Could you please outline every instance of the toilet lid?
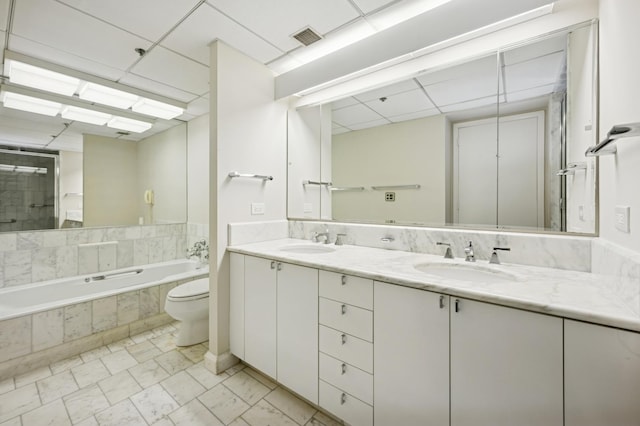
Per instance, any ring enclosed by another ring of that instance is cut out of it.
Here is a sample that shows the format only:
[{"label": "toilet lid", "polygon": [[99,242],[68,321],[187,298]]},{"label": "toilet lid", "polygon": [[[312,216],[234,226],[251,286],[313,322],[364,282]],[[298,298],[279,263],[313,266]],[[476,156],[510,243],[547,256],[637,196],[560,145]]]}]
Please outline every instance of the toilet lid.
[{"label": "toilet lid", "polygon": [[188,282],[178,286],[169,291],[167,298],[171,300],[182,301],[204,298],[209,296],[209,282],[208,277],[204,279],[200,279]]}]

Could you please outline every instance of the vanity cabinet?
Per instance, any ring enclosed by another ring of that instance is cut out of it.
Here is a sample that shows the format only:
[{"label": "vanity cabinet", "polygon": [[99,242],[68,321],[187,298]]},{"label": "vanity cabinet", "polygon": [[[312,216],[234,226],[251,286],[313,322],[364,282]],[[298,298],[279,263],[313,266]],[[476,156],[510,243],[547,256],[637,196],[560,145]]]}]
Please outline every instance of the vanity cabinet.
[{"label": "vanity cabinet", "polygon": [[640,424],[640,333],[638,333],[570,320],[564,320],[565,394],[565,426],[631,426]]},{"label": "vanity cabinet", "polygon": [[230,260],[231,269],[230,292],[230,334],[231,352],[239,358],[314,403],[318,403],[318,270],[257,257],[232,253]]}]

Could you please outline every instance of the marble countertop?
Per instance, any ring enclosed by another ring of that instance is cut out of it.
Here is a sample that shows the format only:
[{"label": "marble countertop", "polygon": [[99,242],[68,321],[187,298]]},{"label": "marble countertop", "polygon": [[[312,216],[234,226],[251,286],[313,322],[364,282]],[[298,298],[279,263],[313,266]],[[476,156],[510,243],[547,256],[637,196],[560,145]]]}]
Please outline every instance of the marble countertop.
[{"label": "marble countertop", "polygon": [[[227,247],[230,252],[257,256],[289,263],[368,278],[374,280],[512,307],[636,331],[640,331],[640,314],[638,304],[638,295],[631,294],[623,280],[616,277],[580,272],[513,264],[492,265],[480,260],[470,265],[462,259],[445,259],[441,256],[348,245],[337,246],[327,245],[336,251],[325,253],[299,253],[282,250],[286,246],[306,244],[315,246],[322,245],[296,239],[281,239]],[[449,269],[470,267],[490,271],[488,277],[471,282],[420,271],[413,266],[426,263],[434,263]]]}]

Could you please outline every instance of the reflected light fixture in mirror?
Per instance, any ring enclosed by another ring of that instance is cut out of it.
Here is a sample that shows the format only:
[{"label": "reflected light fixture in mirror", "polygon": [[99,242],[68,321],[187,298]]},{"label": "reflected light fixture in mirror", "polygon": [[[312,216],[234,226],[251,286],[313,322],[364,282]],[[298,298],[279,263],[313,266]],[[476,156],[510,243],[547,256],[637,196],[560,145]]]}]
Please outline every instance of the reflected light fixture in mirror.
[{"label": "reflected light fixture in mirror", "polygon": [[61,116],[66,119],[83,122],[96,125],[103,125],[107,123],[112,117],[111,115],[100,112],[72,106],[65,106],[61,112]]},{"label": "reflected light fixture in mirror", "polygon": [[80,83],[79,79],[52,71],[17,61],[8,61],[8,74],[12,83],[42,90],[68,96],[72,96]]},{"label": "reflected light fixture in mirror", "polygon": [[34,97],[22,95],[17,93],[9,92],[3,90],[0,95],[0,99],[5,107],[49,116],[53,116],[57,115],[61,108],[62,104]]},{"label": "reflected light fixture in mirror", "polygon": [[89,82],[84,82],[79,89],[78,95],[81,99],[106,105],[122,109],[128,109],[140,98],[136,95],[119,90],[110,88],[105,86]]}]

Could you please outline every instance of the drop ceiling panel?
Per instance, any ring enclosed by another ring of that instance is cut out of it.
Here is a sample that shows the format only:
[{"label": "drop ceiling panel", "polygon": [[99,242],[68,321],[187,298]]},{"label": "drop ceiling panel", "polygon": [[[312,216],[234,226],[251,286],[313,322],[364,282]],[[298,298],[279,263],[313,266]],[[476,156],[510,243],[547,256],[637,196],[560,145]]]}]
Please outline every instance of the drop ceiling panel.
[{"label": "drop ceiling panel", "polygon": [[58,0],[61,2],[123,29],[152,41],[156,41],[170,30],[192,9],[197,5],[198,0],[137,0],[133,1],[129,0],[91,1],[83,0]]},{"label": "drop ceiling panel", "polygon": [[210,100],[204,97],[201,97],[189,103],[187,107],[186,113],[191,115],[195,117],[208,113],[210,105]]},{"label": "drop ceiling panel", "polygon": [[209,91],[209,67],[203,65],[160,46],[157,46],[146,54],[139,63],[136,64],[131,71],[135,74],[196,95],[203,95]]},{"label": "drop ceiling panel", "polygon": [[564,52],[557,52],[555,53],[546,55],[505,67],[504,71],[505,87],[508,93],[546,85],[555,84],[560,76],[564,63]]},{"label": "drop ceiling panel", "polygon": [[465,78],[449,80],[431,85],[425,87],[426,92],[434,103],[439,107],[491,96],[494,95],[494,101],[497,93],[497,75],[478,74],[476,75],[470,75]]},{"label": "drop ceiling panel", "polygon": [[359,123],[367,122],[380,119],[381,116],[363,104],[352,105],[338,110],[334,110],[332,120],[336,123],[343,126],[351,128],[354,124]]},{"label": "drop ceiling panel", "polygon": [[53,140],[47,147],[48,148],[54,150],[66,151],[83,152],[83,137],[81,133],[67,131]]},{"label": "drop ceiling panel", "polygon": [[497,96],[490,96],[484,98],[476,99],[458,103],[440,107],[440,110],[444,113],[463,111],[481,107],[486,106],[495,106],[495,112],[490,113],[494,116],[497,112]]},{"label": "drop ceiling panel", "polygon": [[496,55],[491,55],[482,58],[456,65],[432,72],[420,75],[417,79],[424,86],[430,85],[441,82],[450,80],[463,79],[470,76],[479,75],[491,76],[495,81],[497,74],[497,60]]},{"label": "drop ceiling panel", "polygon": [[74,121],[69,127],[69,133],[86,134],[90,134],[108,137],[115,138],[119,136],[117,132],[121,130],[111,128],[106,126],[98,126],[80,122]]},{"label": "drop ceiling panel", "polygon": [[396,2],[397,1],[381,0],[354,0],[354,3],[366,14],[384,7],[388,5]]},{"label": "drop ceiling panel", "polygon": [[375,120],[367,122],[354,124],[350,126],[349,127],[353,130],[361,130],[367,128],[375,127],[383,125],[390,124],[390,121],[389,121],[385,119],[377,119],[379,120]]},{"label": "drop ceiling panel", "polygon": [[353,97],[350,97],[335,101],[331,104],[332,109],[334,110],[343,108],[349,106],[354,105],[360,103]]},{"label": "drop ceiling panel", "polygon": [[208,0],[208,3],[242,25],[252,30],[283,51],[288,51],[302,45],[290,36],[308,26],[323,35],[359,17],[358,13],[348,0],[309,0],[305,1],[295,0]]},{"label": "drop ceiling panel", "polygon": [[388,96],[386,100],[383,103],[381,100],[375,99],[366,103],[367,106],[381,115],[385,117],[407,114],[412,112],[430,109],[434,109],[434,106],[421,89],[417,89]]},{"label": "drop ceiling panel", "polygon": [[374,100],[378,100],[382,97],[389,97],[400,93],[414,90],[419,87],[415,80],[411,79],[397,83],[373,90],[360,94],[354,96],[355,98],[364,103]]},{"label": "drop ceiling panel", "polygon": [[540,87],[529,88],[525,90],[510,92],[506,94],[506,102],[514,102],[548,95],[553,93],[555,85],[551,84],[552,85],[538,86]]},{"label": "drop ceiling panel", "polygon": [[34,131],[51,135],[59,134],[66,128],[64,123],[68,121],[58,116],[53,117],[7,108],[0,106],[0,129],[7,127]]},{"label": "drop ceiling panel", "polygon": [[334,126],[332,129],[332,135],[335,135],[349,132],[351,130],[341,126]]},{"label": "drop ceiling panel", "polygon": [[12,33],[20,36],[102,64],[107,64],[113,68],[125,70],[138,59],[138,54],[133,50],[138,47],[147,49],[150,45],[148,41],[112,26],[104,22],[52,0],[16,1]]},{"label": "drop ceiling panel", "polygon": [[422,118],[441,114],[438,109],[433,108],[419,111],[416,111],[400,115],[394,116],[388,116],[387,119],[395,123],[410,120]]},{"label": "drop ceiling panel", "polygon": [[120,78],[120,83],[135,87],[154,93],[168,97],[183,102],[190,102],[199,97],[197,94],[187,92],[168,85],[133,74],[128,74],[121,79]]},{"label": "drop ceiling panel", "polygon": [[529,60],[552,53],[564,52],[566,48],[566,34],[544,40],[539,42],[508,50],[503,53],[503,61],[505,65],[511,65]]},{"label": "drop ceiling panel", "polygon": [[8,18],[9,14],[10,0],[0,0],[0,29],[1,31],[5,31],[7,30]]},{"label": "drop ceiling panel", "polygon": [[232,20],[207,4],[204,4],[175,29],[161,44],[166,47],[208,66],[210,62],[209,55],[209,44],[216,39],[220,40],[251,57],[263,63],[268,62],[282,55],[284,52]]}]

